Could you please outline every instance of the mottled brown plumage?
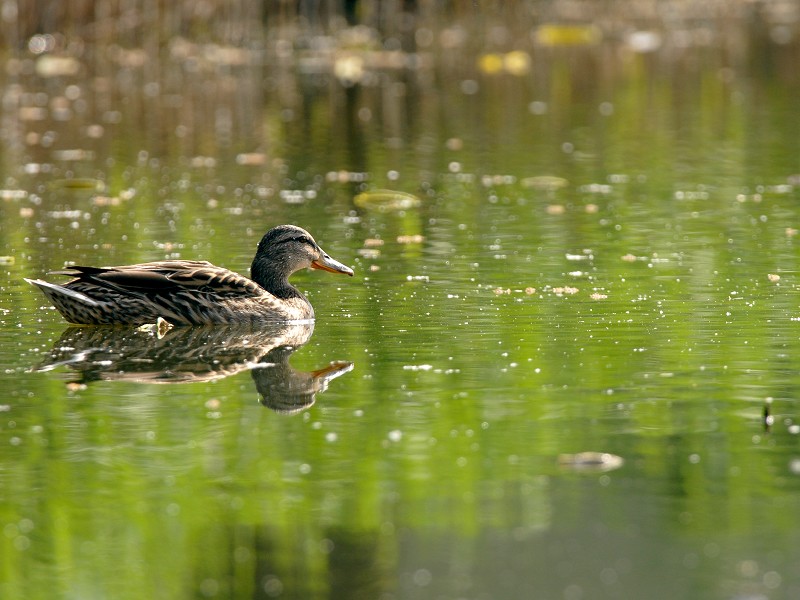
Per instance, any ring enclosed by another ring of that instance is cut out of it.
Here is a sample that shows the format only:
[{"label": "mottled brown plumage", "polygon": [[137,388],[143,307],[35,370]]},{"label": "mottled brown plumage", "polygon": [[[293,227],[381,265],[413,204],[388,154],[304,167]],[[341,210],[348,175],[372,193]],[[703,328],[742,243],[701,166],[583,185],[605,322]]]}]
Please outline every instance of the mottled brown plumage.
[{"label": "mottled brown plumage", "polygon": [[92,267],[76,266],[52,273],[74,276],[72,280],[62,285],[53,284],[42,280],[25,279],[40,289],[68,321],[79,324],[121,324],[136,325],[153,323],[160,317],[175,325],[184,324],[190,325],[249,322],[262,320],[289,321],[314,319],[313,308],[304,295],[288,282],[288,277],[298,270],[309,267],[352,276],[353,270],[329,257],[305,230],[291,225],[280,225],[268,231],[261,240],[251,266],[251,279],[204,261],[171,260],[112,267]]}]

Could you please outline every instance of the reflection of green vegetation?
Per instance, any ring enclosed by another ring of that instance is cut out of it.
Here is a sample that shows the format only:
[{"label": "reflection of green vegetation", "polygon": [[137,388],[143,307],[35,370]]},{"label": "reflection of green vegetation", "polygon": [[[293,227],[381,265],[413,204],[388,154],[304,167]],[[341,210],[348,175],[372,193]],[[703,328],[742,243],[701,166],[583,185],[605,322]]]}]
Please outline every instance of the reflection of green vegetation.
[{"label": "reflection of green vegetation", "polygon": [[[299,73],[283,64],[262,68],[198,63],[198,73],[164,60],[159,71],[120,69],[118,79],[96,81],[97,102],[71,121],[21,122],[0,157],[10,188],[26,189],[30,196],[0,201],[0,254],[17,258],[7,269],[2,335],[9,397],[0,402],[0,493],[2,598],[105,597],[378,597],[382,592],[410,598],[434,589],[444,597],[473,596],[502,572],[518,583],[538,582],[556,598],[572,580],[552,564],[569,564],[576,578],[628,563],[627,597],[650,597],[648,584],[666,573],[697,588],[696,597],[714,596],[722,579],[740,581],[727,566],[747,559],[791,579],[796,485],[786,466],[795,454],[796,334],[797,237],[797,192],[786,180],[797,171],[796,76],[728,64],[714,48],[690,49],[679,56],[622,52],[602,44],[595,49],[534,49],[529,78],[475,73],[473,57],[438,49],[429,70],[375,70],[372,77],[346,88],[324,73]],[[258,406],[248,374],[209,384],[157,388],[116,382],[69,390],[50,375],[22,373],[60,331],[61,321],[18,281],[70,261],[111,264],[166,258],[203,258],[244,272],[260,235],[277,222],[303,223],[334,256],[356,257],[364,239],[381,238],[380,253],[358,259],[356,282],[297,274],[319,314],[315,337],[292,359],[300,369],[343,358],[357,365],[301,416],[285,419]],[[627,459],[624,468],[601,476],[559,472],[556,456],[586,450],[609,451]],[[352,199],[367,187],[410,190],[423,201],[401,214],[363,212]],[[94,159],[70,165],[51,160],[46,147],[26,142],[53,129],[64,148],[91,143]],[[104,182],[106,197],[47,185],[68,176]],[[772,434],[763,434],[759,416],[767,396],[779,418]],[[95,56],[92,77],[118,71],[110,56]],[[31,76],[18,82],[27,92],[50,91],[50,85]],[[264,164],[236,163],[237,153],[263,151]],[[89,142],[80,133],[93,123],[104,123],[106,134]],[[163,79],[158,99],[142,91],[150,77]],[[24,171],[23,164],[53,162],[51,172]]]}]

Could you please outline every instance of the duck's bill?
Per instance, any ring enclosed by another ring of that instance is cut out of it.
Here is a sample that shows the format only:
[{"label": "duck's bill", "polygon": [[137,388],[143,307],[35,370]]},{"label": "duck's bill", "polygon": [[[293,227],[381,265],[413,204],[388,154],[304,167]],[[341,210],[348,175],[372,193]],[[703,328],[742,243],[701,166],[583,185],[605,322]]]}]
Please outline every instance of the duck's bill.
[{"label": "duck's bill", "polygon": [[334,273],[340,273],[352,276],[354,273],[352,269],[341,263],[340,263],[329,256],[324,254],[318,259],[312,261],[310,268],[322,270]]}]

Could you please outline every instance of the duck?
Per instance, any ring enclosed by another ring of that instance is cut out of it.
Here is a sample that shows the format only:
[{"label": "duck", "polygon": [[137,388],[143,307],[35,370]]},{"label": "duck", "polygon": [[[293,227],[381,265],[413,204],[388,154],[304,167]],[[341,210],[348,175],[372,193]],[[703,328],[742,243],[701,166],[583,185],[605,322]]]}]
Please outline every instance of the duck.
[{"label": "duck", "polygon": [[314,311],[310,302],[287,278],[297,271],[306,268],[353,276],[353,269],[328,256],[306,230],[294,225],[279,225],[266,232],[259,243],[251,267],[250,278],[206,261],[182,260],[167,260],[120,266],[99,267],[73,266],[48,274],[72,276],[71,280],[60,285],[39,279],[24,279],[39,288],[66,320],[74,324],[89,325],[143,325],[155,323],[162,319],[173,325],[212,325],[266,321],[273,322],[314,321]]}]

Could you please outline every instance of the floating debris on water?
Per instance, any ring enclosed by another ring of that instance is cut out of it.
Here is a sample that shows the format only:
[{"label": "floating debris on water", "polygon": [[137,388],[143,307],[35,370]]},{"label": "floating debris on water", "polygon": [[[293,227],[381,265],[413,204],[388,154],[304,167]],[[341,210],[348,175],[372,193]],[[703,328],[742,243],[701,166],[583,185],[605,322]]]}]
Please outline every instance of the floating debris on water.
[{"label": "floating debris on water", "polygon": [[213,157],[209,156],[195,156],[190,159],[189,163],[191,167],[196,168],[212,168],[216,167],[217,163],[217,159]]},{"label": "floating debris on water", "polygon": [[421,199],[410,193],[385,189],[376,189],[359,194],[355,197],[354,201],[357,206],[367,209],[374,209],[382,212],[391,211],[403,211],[421,206]]},{"label": "floating debris on water", "polygon": [[604,472],[620,468],[624,463],[624,459],[620,456],[608,453],[587,451],[574,454],[561,454],[558,458],[558,463],[561,467],[579,471],[600,471]]},{"label": "floating debris on water", "polygon": [[381,251],[377,248],[362,248],[357,250],[357,253],[361,256],[368,259],[376,259],[381,256]]},{"label": "floating debris on water", "polygon": [[506,185],[513,185],[517,183],[517,177],[510,175],[505,175],[497,174],[495,175],[483,175],[481,178],[481,182],[483,186],[488,188],[490,187]]},{"label": "floating debris on water", "polygon": [[22,121],[32,122],[33,121],[41,121],[46,119],[48,114],[47,110],[43,107],[35,106],[23,106],[18,109],[18,118]]},{"label": "floating debris on water", "polygon": [[639,53],[648,53],[653,52],[659,49],[663,42],[662,36],[659,32],[653,31],[639,30],[641,31],[635,31],[629,34],[626,39],[627,46],[634,52]]},{"label": "floating debris on water", "polygon": [[103,137],[105,130],[103,126],[99,124],[91,124],[86,127],[86,134],[89,138],[98,139]]},{"label": "floating debris on water", "polygon": [[253,166],[260,166],[265,164],[267,159],[266,154],[262,153],[241,153],[236,156],[236,163],[240,165]]},{"label": "floating debris on water", "polygon": [[64,161],[81,161],[94,159],[95,154],[92,150],[78,149],[65,149],[61,150],[54,150],[52,155],[55,160]]},{"label": "floating debris on water", "polygon": [[674,193],[674,198],[677,200],[707,200],[709,197],[709,193],[703,190],[695,191],[685,191],[679,190]]},{"label": "floating debris on water", "polygon": [[396,241],[401,244],[417,244],[421,243],[425,240],[424,236],[418,234],[415,235],[402,235],[397,237]]},{"label": "floating debris on water", "polygon": [[780,275],[776,274],[768,274],[767,276],[769,281],[773,283],[775,283],[779,282],[781,278]]},{"label": "floating debris on water", "polygon": [[47,214],[50,217],[56,219],[71,219],[76,220],[89,215],[80,210],[63,210],[61,211],[48,211]]},{"label": "floating debris on water", "polygon": [[31,175],[42,173],[49,173],[52,169],[52,165],[45,163],[25,163],[23,166],[23,173]]},{"label": "floating debris on water", "polygon": [[608,182],[614,184],[622,184],[630,182],[630,177],[628,174],[620,173],[616,173],[610,174],[607,177]]},{"label": "floating debris on water", "polygon": [[775,185],[767,186],[766,191],[777,194],[788,194],[794,192],[794,186],[790,184],[779,184]]},{"label": "floating debris on water", "polygon": [[[364,240],[364,247],[357,250],[358,254],[367,259],[378,259],[381,255],[380,247],[384,245],[384,240],[377,238],[368,238]],[[376,265],[372,265],[371,270],[377,270]]]},{"label": "floating debris on water", "polygon": [[0,199],[5,200],[19,200],[24,199],[28,196],[28,192],[26,190],[14,189],[2,189],[0,192]]},{"label": "floating debris on water", "polygon": [[566,211],[565,206],[558,204],[551,204],[547,205],[545,210],[548,215],[558,216],[559,215],[563,215]]},{"label": "floating debris on water", "polygon": [[608,184],[592,183],[586,185],[580,186],[579,191],[583,193],[598,194],[606,195],[612,193],[613,187]]},{"label": "floating debris on water", "polygon": [[[573,286],[558,286],[554,287],[547,285],[540,290],[544,294],[551,294],[560,297],[578,294],[581,289]],[[492,288],[492,292],[498,296],[505,295],[520,294],[533,295],[537,293],[537,288],[530,286],[520,289],[507,288],[499,286]],[[595,300],[607,299],[607,294],[600,291],[594,291],[590,297]]]},{"label": "floating debris on water", "polygon": [[460,374],[460,369],[452,368],[445,369],[439,368],[435,368],[429,364],[422,364],[418,365],[403,365],[403,370],[415,372],[430,372],[436,374],[443,374],[447,375],[456,374]]},{"label": "floating debris on water", "polygon": [[0,265],[5,266],[13,265],[15,262],[15,257],[13,256],[0,256]]},{"label": "floating debris on water", "polygon": [[92,203],[96,206],[118,206],[122,203],[120,197],[116,196],[111,196],[97,195],[92,198]]},{"label": "floating debris on water", "polygon": [[402,438],[402,431],[397,429],[395,430],[389,431],[387,436],[390,441],[395,442],[399,442]]},{"label": "floating debris on water", "polygon": [[75,58],[67,56],[58,56],[47,54],[38,58],[35,65],[35,70],[37,75],[44,78],[52,77],[77,75],[81,67],[81,63]]},{"label": "floating debris on water", "polygon": [[280,198],[287,204],[302,204],[306,202],[306,200],[311,200],[317,197],[317,191],[312,189],[310,190],[281,190],[279,193]]},{"label": "floating debris on water", "polygon": [[355,54],[345,54],[335,58],[333,66],[333,71],[335,76],[346,85],[352,85],[361,81],[364,77],[366,72],[365,67],[365,60],[363,56]]},{"label": "floating debris on water", "polygon": [[65,179],[58,179],[51,182],[51,187],[57,189],[82,190],[89,190],[100,191],[104,190],[105,186],[104,182],[98,179],[92,178],[67,178]]},{"label": "floating debris on water", "polygon": [[579,288],[568,286],[561,287],[555,287],[551,290],[554,294],[558,296],[569,295],[573,295],[579,293]]},{"label": "floating debris on water", "polygon": [[591,250],[585,249],[582,254],[575,254],[567,253],[565,256],[566,260],[571,261],[584,261],[591,260],[594,258]]},{"label": "floating debris on water", "polygon": [[523,178],[520,182],[523,187],[543,190],[552,191],[566,187],[569,183],[567,179],[558,176],[542,175]]},{"label": "floating debris on water", "polygon": [[334,182],[343,183],[361,183],[369,180],[369,174],[365,172],[357,172],[342,170],[338,171],[331,171],[326,174],[326,181],[334,183]]}]

